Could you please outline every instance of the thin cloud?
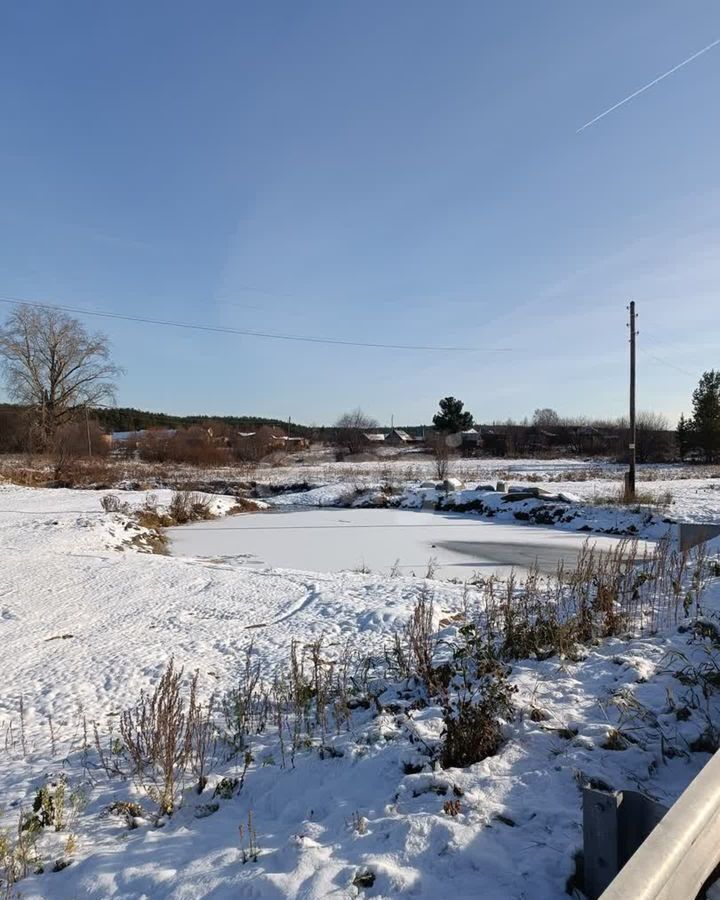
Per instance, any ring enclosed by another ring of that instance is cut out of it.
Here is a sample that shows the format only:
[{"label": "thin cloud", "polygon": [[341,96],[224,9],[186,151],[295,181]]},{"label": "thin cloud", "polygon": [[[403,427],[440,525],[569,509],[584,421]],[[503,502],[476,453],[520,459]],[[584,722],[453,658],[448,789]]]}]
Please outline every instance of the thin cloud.
[{"label": "thin cloud", "polygon": [[648,83],[581,126],[575,133],[578,134],[655,85],[689,63],[696,59],[716,46],[720,43],[720,39],[718,39],[695,53],[675,66]]}]

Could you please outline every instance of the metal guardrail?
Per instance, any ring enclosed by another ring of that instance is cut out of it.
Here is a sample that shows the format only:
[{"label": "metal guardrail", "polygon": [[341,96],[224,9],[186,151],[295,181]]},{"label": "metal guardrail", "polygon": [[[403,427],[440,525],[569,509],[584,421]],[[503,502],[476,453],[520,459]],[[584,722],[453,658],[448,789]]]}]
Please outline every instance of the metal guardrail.
[{"label": "metal guardrail", "polygon": [[657,825],[602,894],[600,900],[694,900],[720,861],[720,750],[711,759]]}]

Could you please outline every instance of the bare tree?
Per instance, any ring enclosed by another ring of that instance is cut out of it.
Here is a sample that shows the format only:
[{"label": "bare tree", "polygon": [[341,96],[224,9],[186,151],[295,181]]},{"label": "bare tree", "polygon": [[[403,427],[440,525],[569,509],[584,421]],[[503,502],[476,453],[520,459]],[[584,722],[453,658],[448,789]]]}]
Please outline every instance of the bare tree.
[{"label": "bare tree", "polygon": [[452,454],[451,439],[449,435],[441,433],[436,433],[431,436],[429,443],[433,454],[435,465],[435,471],[436,477],[440,480],[445,480],[449,476],[451,468],[451,460]]},{"label": "bare tree", "polygon": [[532,422],[534,426],[543,428],[557,426],[561,422],[560,417],[554,409],[550,408],[539,408],[534,411]]},{"label": "bare tree", "polygon": [[377,421],[364,413],[359,407],[352,411],[344,414],[337,420],[336,425],[338,443],[344,446],[351,453],[359,452],[363,445],[363,433],[370,429],[377,427]]},{"label": "bare tree", "polygon": [[58,310],[23,305],[11,314],[0,332],[0,356],[3,360],[8,391],[13,400],[30,408],[34,415],[34,423],[44,444],[51,444],[58,429],[70,421],[78,408],[98,406],[114,399],[115,381],[122,371],[110,361],[108,339],[100,334],[90,335],[79,321]]}]

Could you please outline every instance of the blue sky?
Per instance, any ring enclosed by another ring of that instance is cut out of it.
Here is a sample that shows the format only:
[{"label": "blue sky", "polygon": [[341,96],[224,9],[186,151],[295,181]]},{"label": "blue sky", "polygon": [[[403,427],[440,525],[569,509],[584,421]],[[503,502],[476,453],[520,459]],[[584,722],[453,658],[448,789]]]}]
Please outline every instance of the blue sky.
[{"label": "blue sky", "polygon": [[109,334],[115,359],[127,370],[118,391],[119,404],[180,413],[259,414],[322,424],[358,404],[381,421],[428,422],[441,396],[458,395],[481,421],[529,415],[540,405],[568,414],[617,415],[625,412],[627,373],[626,301],[635,298],[640,316],[638,403],[677,418],[702,370],[718,366],[720,251],[719,117],[720,45],[578,135],[580,125],[720,36],[720,7],[714,2],[458,2],[170,2],[5,3],[0,18],[0,295],[137,315],[356,341],[473,347],[473,352],[389,351],[210,334],[86,317],[86,325]]}]

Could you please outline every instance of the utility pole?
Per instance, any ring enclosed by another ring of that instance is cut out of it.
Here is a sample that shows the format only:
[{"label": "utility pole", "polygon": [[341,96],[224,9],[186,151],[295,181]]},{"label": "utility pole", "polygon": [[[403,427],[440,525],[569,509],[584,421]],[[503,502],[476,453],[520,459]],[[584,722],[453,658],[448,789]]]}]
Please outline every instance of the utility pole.
[{"label": "utility pole", "polygon": [[637,334],[636,323],[635,302],[630,300],[629,307],[630,351],[630,387],[629,410],[629,470],[627,474],[626,489],[627,498],[631,500],[635,498],[636,482],[636,338]]}]

